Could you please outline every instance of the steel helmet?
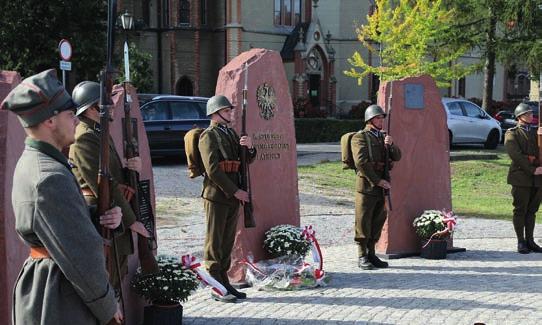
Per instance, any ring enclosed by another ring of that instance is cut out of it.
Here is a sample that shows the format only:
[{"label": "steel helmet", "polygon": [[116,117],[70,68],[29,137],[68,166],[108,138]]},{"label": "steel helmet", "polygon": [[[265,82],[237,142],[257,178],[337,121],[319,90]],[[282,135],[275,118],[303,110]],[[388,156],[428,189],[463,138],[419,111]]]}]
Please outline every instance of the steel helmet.
[{"label": "steel helmet", "polygon": [[72,97],[77,107],[76,115],[82,114],[85,110],[99,102],[100,94],[100,84],[96,82],[90,81],[83,81],[76,85],[72,92]]},{"label": "steel helmet", "polygon": [[367,122],[371,120],[373,118],[380,115],[386,116],[386,114],[382,108],[379,106],[374,104],[367,107],[367,109],[365,111],[364,118],[365,122]]},{"label": "steel helmet", "polygon": [[209,116],[218,111],[224,108],[228,108],[233,106],[232,105],[228,99],[228,98],[222,95],[215,95],[208,100],[206,107],[207,112],[207,116]]},{"label": "steel helmet", "polygon": [[517,120],[521,115],[523,115],[527,113],[532,113],[533,111],[529,105],[525,103],[520,103],[516,108],[515,107],[514,114]]}]

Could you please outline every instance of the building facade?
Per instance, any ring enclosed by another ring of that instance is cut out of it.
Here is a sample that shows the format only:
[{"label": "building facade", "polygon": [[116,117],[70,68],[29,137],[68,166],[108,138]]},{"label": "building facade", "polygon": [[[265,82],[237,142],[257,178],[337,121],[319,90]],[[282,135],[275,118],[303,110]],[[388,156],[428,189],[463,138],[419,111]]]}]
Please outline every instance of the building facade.
[{"label": "building facade", "polygon": [[[366,22],[366,16],[373,8],[373,1],[369,0],[124,0],[118,5],[134,15],[136,28],[129,37],[138,44],[139,49],[152,55],[153,77],[155,92],[182,95],[212,96],[215,89],[218,71],[235,56],[251,48],[267,48],[281,53],[293,100],[304,99],[314,107],[331,115],[348,112],[352,106],[363,101],[374,101],[378,87],[378,77],[369,77],[359,86],[356,80],[342,74],[350,68],[347,60],[357,50],[369,63],[378,64],[378,57],[373,57],[363,48],[355,33],[355,27]],[[493,99],[499,100],[528,95],[529,82],[515,74],[511,76],[501,65],[496,68]],[[443,95],[470,98],[482,98],[483,73],[471,75],[453,82],[449,88],[441,90]],[[478,63],[480,59],[475,55],[469,55],[462,58],[465,63]]]}]

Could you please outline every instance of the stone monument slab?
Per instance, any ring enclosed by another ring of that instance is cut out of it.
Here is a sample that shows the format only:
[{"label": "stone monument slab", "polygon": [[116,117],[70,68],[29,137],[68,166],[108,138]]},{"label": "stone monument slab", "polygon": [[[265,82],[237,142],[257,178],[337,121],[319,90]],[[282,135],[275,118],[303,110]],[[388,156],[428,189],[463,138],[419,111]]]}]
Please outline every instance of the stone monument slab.
[{"label": "stone monument slab", "polygon": [[248,133],[252,138],[257,151],[257,158],[250,166],[251,193],[256,223],[256,228],[245,228],[241,211],[232,258],[232,267],[229,274],[232,281],[242,281],[244,277],[244,269],[241,261],[250,255],[257,261],[268,257],[263,248],[264,232],[277,224],[290,224],[298,226],[300,221],[297,175],[297,161],[293,109],[288,83],[280,55],[275,51],[264,49],[253,49],[237,56],[220,70],[215,94],[226,95],[235,107],[232,127],[241,134],[242,92],[245,82],[243,70],[246,62],[248,66],[248,100],[246,124]]},{"label": "stone monument slab", "polygon": [[[142,171],[140,174],[140,180],[148,180],[150,186],[149,191],[153,214],[155,210],[155,198],[152,165],[149,146],[137,97],[137,91],[132,85],[127,84],[127,92],[132,100],[130,107],[130,113],[132,120],[137,120],[137,136],[139,148],[139,155],[142,161]],[[130,282],[139,266],[139,261],[137,253],[137,236],[133,232],[134,246],[135,253],[128,258],[128,273],[123,282],[123,291],[125,300],[127,325],[138,325],[142,323],[143,319],[143,308],[145,301],[135,294],[130,287]],[[124,109],[124,89],[122,85],[114,85],[113,90],[114,119],[110,126],[110,133],[113,139],[117,151],[124,162],[123,120],[125,116]]]},{"label": "stone monument slab", "polygon": [[[0,285],[3,289],[0,293],[0,324],[11,324],[12,297],[12,293],[18,273],[29,253],[28,249],[22,242],[15,231],[15,219],[11,201],[11,196],[13,180],[13,175],[16,164],[24,148],[25,132],[15,114],[0,110]],[[11,90],[20,83],[22,79],[18,73],[13,71],[0,71],[0,101],[1,103]]]},{"label": "stone monument slab", "polygon": [[[398,257],[419,253],[420,247],[420,241],[414,231],[412,224],[413,219],[421,214],[424,210],[433,209],[442,209],[451,210],[451,188],[449,154],[449,144],[446,114],[442,105],[440,92],[432,78],[428,76],[422,76],[383,83],[379,89],[378,104],[388,112],[388,99],[392,93],[391,125],[389,132],[402,151],[402,159],[396,163],[391,173],[392,184],[391,195],[393,206],[393,211],[388,211],[388,217],[380,240],[377,245],[378,252],[393,257]],[[448,248],[452,247],[454,242],[450,239]],[[387,119],[384,124],[386,130]]]}]

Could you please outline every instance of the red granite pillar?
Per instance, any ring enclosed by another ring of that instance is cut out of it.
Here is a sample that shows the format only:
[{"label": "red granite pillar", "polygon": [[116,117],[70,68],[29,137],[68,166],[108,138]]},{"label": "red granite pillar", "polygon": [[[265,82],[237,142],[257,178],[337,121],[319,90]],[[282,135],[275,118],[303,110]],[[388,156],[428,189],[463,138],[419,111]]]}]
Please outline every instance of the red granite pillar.
[{"label": "red granite pillar", "polygon": [[[0,111],[0,285],[2,289],[0,292],[0,324],[11,324],[12,296],[13,288],[19,271],[24,261],[28,256],[28,249],[18,237],[15,231],[15,219],[11,202],[11,196],[13,180],[13,173],[17,162],[24,148],[25,132],[15,114],[5,111]],[[17,72],[9,71],[0,71],[0,103],[16,85],[20,83],[21,78]]]},{"label": "red granite pillar", "polygon": [[264,232],[277,224],[290,224],[298,226],[300,221],[297,176],[297,166],[296,145],[292,103],[289,93],[288,84],[280,55],[274,51],[263,49],[253,49],[241,54],[220,70],[215,94],[222,94],[230,99],[235,108],[232,125],[240,134],[241,122],[242,91],[244,84],[243,68],[246,61],[248,65],[248,90],[247,131],[252,137],[258,151],[256,160],[250,167],[251,190],[257,227],[245,229],[242,216],[239,220],[232,260],[232,267],[229,273],[233,281],[244,280],[244,269],[240,261],[250,255],[259,260],[267,257],[263,247]]},{"label": "red granite pillar", "polygon": [[[451,188],[449,155],[448,132],[446,114],[442,105],[440,93],[433,79],[427,76],[402,79],[398,81],[381,83],[377,103],[389,113],[388,100],[392,93],[392,97],[391,122],[389,133],[402,151],[402,159],[394,165],[391,175],[391,196],[394,210],[388,212],[388,218],[377,246],[378,252],[394,257],[399,257],[417,253],[420,249],[420,241],[415,234],[412,224],[413,219],[421,214],[424,210],[433,209],[451,209]],[[451,240],[448,248],[452,247]]]},{"label": "red granite pillar", "polygon": [[[137,99],[136,89],[128,84],[128,93],[132,99],[130,114],[132,119],[137,119],[138,136],[139,146],[139,155],[142,161],[142,171],[140,175],[140,180],[150,180],[150,188],[151,204],[155,212],[155,201],[153,177],[152,167],[148,140],[144,129],[143,122]],[[143,317],[143,307],[146,303],[134,293],[130,287],[130,282],[138,267],[139,263],[137,252],[137,236],[133,233],[135,253],[129,257],[128,266],[129,272],[123,282],[123,290],[126,309],[126,313],[127,325],[138,325],[142,323]],[[115,85],[113,92],[116,94],[113,99],[114,105],[114,120],[110,126],[110,132],[115,144],[117,151],[123,160],[124,151],[123,146],[123,129],[122,120],[125,116],[123,107],[124,95],[124,90],[122,85]]]}]

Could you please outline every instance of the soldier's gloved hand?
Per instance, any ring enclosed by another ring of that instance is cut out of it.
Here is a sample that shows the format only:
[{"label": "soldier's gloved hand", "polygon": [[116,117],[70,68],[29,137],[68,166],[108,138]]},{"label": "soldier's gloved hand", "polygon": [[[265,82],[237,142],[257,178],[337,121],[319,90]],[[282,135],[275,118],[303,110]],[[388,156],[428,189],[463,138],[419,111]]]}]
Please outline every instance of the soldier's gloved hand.
[{"label": "soldier's gloved hand", "polygon": [[386,135],[384,139],[384,143],[387,145],[392,145],[393,143],[393,139],[390,135]]},{"label": "soldier's gloved hand", "polygon": [[106,211],[105,211],[104,215],[100,216],[100,224],[105,227],[111,229],[115,229],[120,225],[122,218],[122,212],[120,208],[121,207],[115,207],[111,209]]},{"label": "soldier's gloved hand", "polygon": [[249,197],[248,192],[247,192],[243,190],[239,189],[234,194],[235,197],[239,200],[243,202],[249,202]]},{"label": "soldier's gloved hand", "polygon": [[250,149],[254,148],[253,147],[253,145],[251,137],[247,136],[242,136],[240,139],[240,145],[245,146]]},{"label": "soldier's gloved hand", "polygon": [[144,237],[149,238],[151,237],[149,232],[148,231],[142,223],[138,221],[135,221],[129,228],[133,231],[139,234]]},{"label": "soldier's gloved hand", "polygon": [[542,167],[537,167],[534,172],[534,175],[542,175]]},{"label": "soldier's gloved hand", "polygon": [[387,181],[383,179],[381,179],[378,183],[377,185],[380,187],[384,188],[385,189],[391,189],[391,184]]},{"label": "soldier's gloved hand", "polygon": [[136,172],[141,173],[142,168],[142,164],[141,159],[140,157],[133,157],[135,158],[131,158],[126,161],[126,167],[131,170]]}]

